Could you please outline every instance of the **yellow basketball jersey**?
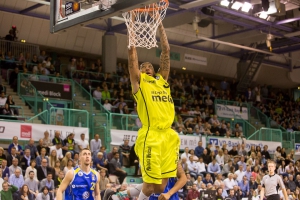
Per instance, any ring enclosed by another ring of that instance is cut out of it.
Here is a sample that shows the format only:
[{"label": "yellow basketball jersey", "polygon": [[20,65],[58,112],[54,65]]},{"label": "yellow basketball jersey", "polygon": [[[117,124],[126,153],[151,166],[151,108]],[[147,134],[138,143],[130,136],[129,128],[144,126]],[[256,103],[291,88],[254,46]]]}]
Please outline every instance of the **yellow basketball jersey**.
[{"label": "yellow basketball jersey", "polygon": [[136,100],[137,104],[137,109],[138,115],[143,125],[146,126],[159,129],[163,129],[170,128],[173,122],[175,113],[173,100],[171,96],[170,85],[163,78],[160,74],[156,74],[155,78],[144,73],[141,73],[140,78],[140,86],[138,91],[133,95]]}]

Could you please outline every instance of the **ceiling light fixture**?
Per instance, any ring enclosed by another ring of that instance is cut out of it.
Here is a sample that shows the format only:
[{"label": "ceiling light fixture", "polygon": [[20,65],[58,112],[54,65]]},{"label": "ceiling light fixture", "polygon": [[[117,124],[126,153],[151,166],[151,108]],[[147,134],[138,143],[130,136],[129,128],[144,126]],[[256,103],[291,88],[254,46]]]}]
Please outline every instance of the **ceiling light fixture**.
[{"label": "ceiling light fixture", "polygon": [[221,6],[228,7],[230,3],[228,0],[222,0],[220,3]]},{"label": "ceiling light fixture", "polygon": [[260,13],[259,18],[266,19],[268,16],[267,12],[264,11]]},{"label": "ceiling light fixture", "polygon": [[244,12],[250,12],[248,11],[252,8],[252,4],[248,3],[250,2],[245,2],[243,5],[241,10]]},{"label": "ceiling light fixture", "polygon": [[238,1],[235,1],[232,6],[231,8],[237,10],[239,10],[243,5],[244,4]]}]

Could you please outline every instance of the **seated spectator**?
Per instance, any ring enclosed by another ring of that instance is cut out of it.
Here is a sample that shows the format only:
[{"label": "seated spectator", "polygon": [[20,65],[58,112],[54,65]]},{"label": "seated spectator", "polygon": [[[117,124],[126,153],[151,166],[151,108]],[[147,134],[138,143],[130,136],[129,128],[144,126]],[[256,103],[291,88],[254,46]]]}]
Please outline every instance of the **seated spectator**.
[{"label": "seated spectator", "polygon": [[97,169],[97,171],[98,171],[102,170],[107,171],[107,164],[108,164],[106,159],[104,159],[103,154],[102,152],[98,152],[96,160],[95,158],[93,164],[95,169]]},{"label": "seated spectator", "polygon": [[207,186],[209,183],[212,184],[213,184],[213,182],[211,178],[211,174],[209,173],[208,172],[205,176],[205,177],[202,182]]},{"label": "seated spectator", "polygon": [[196,184],[198,191],[200,189],[202,184],[203,184],[202,180],[202,176],[198,176],[196,180],[195,179],[194,184]]},{"label": "seated spectator", "polygon": [[58,160],[57,159],[53,167],[52,166],[50,166],[54,169],[55,173],[56,178],[58,176],[60,171],[61,171],[61,162]]},{"label": "seated spectator", "polygon": [[[59,161],[60,163],[58,156],[57,155],[57,151],[55,150],[51,150],[50,156],[48,157],[48,161],[46,162],[48,162],[50,167],[54,168],[56,164],[56,161]],[[62,157],[62,154],[61,155]],[[42,162],[42,159],[41,160]]]},{"label": "seated spectator", "polygon": [[24,183],[24,178],[22,174],[21,175],[21,171],[20,169],[16,169],[14,173],[10,175],[9,180],[10,185],[14,185],[15,186],[19,189],[22,188],[22,187]]},{"label": "seated spectator", "polygon": [[191,200],[198,199],[200,195],[200,194],[197,189],[197,185],[195,184],[193,184],[192,187],[191,191],[190,189],[187,196],[187,200]]},{"label": "seated spectator", "polygon": [[[198,171],[197,165],[195,161],[194,162],[193,157],[191,154],[189,157],[189,161],[187,163],[189,172],[192,177],[196,180],[198,176]],[[202,174],[199,174],[200,175],[202,176]]]},{"label": "seated spectator", "polygon": [[65,176],[64,172],[62,171],[60,171],[58,175],[58,176],[55,177],[54,181],[54,185],[55,189],[59,188],[60,185]]},{"label": "seated spectator", "polygon": [[19,137],[15,136],[13,138],[13,143],[9,145],[8,149],[8,153],[11,154],[11,149],[14,147],[16,150],[15,154],[16,153],[18,155],[22,155],[23,153],[23,151],[21,145],[18,144],[18,138]]},{"label": "seated spectator", "polygon": [[22,169],[18,166],[19,164],[19,160],[15,158],[14,160],[13,158],[12,164],[13,165],[9,166],[9,173],[10,175],[14,174],[17,169],[21,171],[22,173]]},{"label": "seated spectator", "polygon": [[29,190],[36,194],[38,193],[38,187],[39,183],[37,179],[35,179],[36,175],[37,174],[33,171],[30,171],[29,174],[28,178],[26,178],[24,184],[26,184],[29,188]]},{"label": "seated spectator", "polygon": [[28,141],[30,142],[25,146],[25,150],[28,149],[30,150],[30,153],[31,159],[35,159],[38,155],[39,157],[39,152],[37,150],[36,146],[34,146],[34,141],[32,138]]},{"label": "seated spectator", "polygon": [[74,164],[73,160],[71,159],[69,159],[66,166],[64,167],[63,171],[66,175],[69,170],[73,170]]},{"label": "seated spectator", "polygon": [[289,178],[288,181],[287,188],[288,188],[292,191],[290,192],[295,192],[297,188],[297,187],[293,179],[293,175],[290,174],[288,177]]},{"label": "seated spectator", "polygon": [[107,111],[111,111],[112,107],[112,105],[110,104],[108,99],[105,99],[104,102],[103,106]]},{"label": "seated spectator", "polygon": [[11,115],[9,116],[13,115],[13,114],[9,105],[8,106],[7,102],[2,110],[2,113],[0,114],[5,115]]},{"label": "seated spectator", "polygon": [[99,85],[96,89],[97,90],[94,90],[93,94],[93,98],[101,102],[102,97],[102,93]]},{"label": "seated spectator", "polygon": [[211,163],[208,164],[207,168],[207,172],[211,174],[213,181],[215,181],[215,176],[221,172],[220,166],[219,165],[216,160],[217,159],[213,159]]},{"label": "seated spectator", "polygon": [[48,164],[48,163],[46,159],[43,159],[42,162],[41,166],[37,166],[37,177],[39,181],[41,181],[46,178],[48,173],[52,173],[52,177],[54,177],[54,172],[53,168],[47,166]]},{"label": "seated spectator", "polygon": [[206,168],[208,165],[212,160],[211,156],[207,153],[207,149],[204,149],[203,152],[202,156],[203,160],[204,164],[205,162]]},{"label": "seated spectator", "polygon": [[187,147],[185,147],[184,153],[181,154],[181,159],[184,158],[189,158],[190,156],[189,152],[189,148]]},{"label": "seated spectator", "polygon": [[61,167],[63,170],[66,165],[67,167],[68,161],[72,159],[72,155],[71,152],[67,152],[64,157],[61,161]]},{"label": "seated spectator", "polygon": [[6,155],[4,154],[4,150],[1,146],[0,149],[0,165],[1,167],[2,160],[6,160]]},{"label": "seated spectator", "polygon": [[18,116],[19,114],[18,108],[14,107],[10,107],[13,106],[15,106],[15,102],[13,100],[12,95],[8,95],[7,99],[6,104],[8,104],[8,106],[10,109],[12,113],[10,114]]},{"label": "seated spectator", "polygon": [[4,189],[0,191],[0,193],[1,199],[6,200],[16,200],[14,199],[13,198],[13,194],[19,190],[19,188],[15,186],[10,184],[10,183],[6,181],[7,182],[2,183],[2,188]]},{"label": "seated spectator", "polygon": [[109,162],[111,161],[114,156],[115,153],[118,152],[118,148],[117,147],[113,147],[111,152],[107,154],[107,158]]},{"label": "seated spectator", "polygon": [[66,147],[67,147],[67,151],[70,152],[71,152],[73,158],[75,151],[75,144],[74,135],[75,137],[74,133],[70,133],[64,141],[63,141]]},{"label": "seated spectator", "polygon": [[19,193],[18,200],[25,200],[23,199],[30,200],[34,200],[35,198],[35,197],[30,191],[28,185],[24,184],[20,189]]},{"label": "seated spectator", "polygon": [[47,131],[44,132],[44,137],[42,139],[43,142],[42,145],[45,149],[46,147],[46,155],[49,155],[49,152],[50,146],[53,146],[53,144],[50,137],[49,136],[49,132]]},{"label": "seated spectator", "polygon": [[28,166],[25,172],[24,179],[25,177],[25,181],[28,177],[29,178],[30,171],[31,172],[35,173],[34,174],[34,179],[37,180],[37,171],[35,167],[36,167],[36,160],[31,160],[30,162],[30,166]]},{"label": "seated spectator", "polygon": [[36,162],[38,167],[39,165],[40,167],[42,159],[46,159],[48,163],[50,163],[49,160],[48,156],[46,156],[46,149],[44,148],[42,148],[40,153],[42,153],[36,157]]},{"label": "seated spectator", "polygon": [[41,190],[42,192],[37,194],[36,196],[36,200],[50,200],[50,196],[49,189],[47,186],[44,186]]},{"label": "seated spectator", "polygon": [[238,156],[237,146],[235,144],[232,149],[227,153],[232,157]]},{"label": "seated spectator", "polygon": [[87,140],[85,140],[85,134],[83,133],[81,133],[80,138],[81,139],[77,141],[77,143],[79,151],[83,150],[84,149],[90,149],[89,144]]},{"label": "seated spectator", "polygon": [[[42,192],[44,187],[47,186],[49,190],[50,193],[53,193],[55,189],[54,182],[52,179],[52,173],[48,173],[46,178],[45,178],[40,182],[39,191],[40,192]],[[51,197],[51,194],[50,195]]]},{"label": "seated spectator", "polygon": [[205,176],[207,172],[206,171],[206,167],[204,161],[203,163],[203,159],[201,156],[199,159],[199,162],[196,163],[198,171],[197,170],[197,174],[203,177]]},{"label": "seated spectator", "polygon": [[201,157],[203,153],[204,149],[202,146],[202,141],[200,141],[199,140],[198,145],[195,149],[195,154],[197,157]]},{"label": "seated spectator", "polygon": [[100,191],[104,191],[107,184],[109,184],[109,180],[106,176],[106,170],[103,170],[103,168],[100,172],[100,184],[99,182],[100,187]]},{"label": "seated spectator", "polygon": [[1,177],[4,181],[8,181],[8,179],[10,175],[10,171],[8,167],[7,166],[7,160],[3,159],[5,160],[2,160],[2,164],[0,170],[1,168],[1,175],[0,179]]},{"label": "seated spectator", "polygon": [[255,180],[253,176],[250,177],[249,186],[249,190],[256,190],[258,188],[258,184]]},{"label": "seated spectator", "polygon": [[236,184],[233,178],[233,174],[232,173],[228,173],[228,177],[224,180],[225,189],[227,192],[228,194],[230,189],[231,191]]},{"label": "seated spectator", "polygon": [[130,151],[131,147],[129,145],[129,140],[124,140],[124,144],[123,144],[119,147],[120,155],[120,161],[122,166],[125,165],[123,166],[128,166],[129,162]]},{"label": "seated spectator", "polygon": [[223,179],[223,178],[222,174],[218,173],[220,174],[217,174],[216,179],[214,183],[214,186],[218,187],[222,186],[220,185],[224,183],[222,179]]},{"label": "seated spectator", "polygon": [[24,174],[28,166],[29,168],[30,164],[30,163],[32,159],[35,159],[31,157],[30,149],[25,149],[25,152],[23,158],[22,157],[20,164],[21,162],[21,165],[23,173]]},{"label": "seated spectator", "polygon": [[118,161],[120,156],[118,152],[114,152],[113,155],[113,157],[110,162],[110,173],[115,175],[118,176],[119,182],[122,184],[127,175],[127,173],[123,170],[120,168],[122,167],[120,162]]},{"label": "seated spectator", "polygon": [[62,144],[63,141],[62,140],[60,137],[60,132],[59,131],[55,131],[55,134],[53,139],[52,140],[52,144],[55,145],[58,143]]}]

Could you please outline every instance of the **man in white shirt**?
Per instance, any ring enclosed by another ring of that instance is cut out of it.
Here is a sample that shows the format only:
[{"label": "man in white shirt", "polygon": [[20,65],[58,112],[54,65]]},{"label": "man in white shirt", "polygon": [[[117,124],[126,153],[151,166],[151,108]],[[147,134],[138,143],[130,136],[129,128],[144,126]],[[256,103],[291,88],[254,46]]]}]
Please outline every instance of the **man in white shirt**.
[{"label": "man in white shirt", "polygon": [[83,132],[80,136],[81,139],[77,141],[78,147],[80,151],[84,149],[90,149],[89,146],[89,144],[87,140],[85,140],[85,135]]},{"label": "man in white shirt", "polygon": [[102,145],[101,140],[99,137],[99,134],[95,134],[94,139],[93,138],[90,142],[90,149],[93,155],[94,156],[96,157],[98,152]]},{"label": "man in white shirt", "polygon": [[181,159],[185,158],[188,159],[189,159],[190,155],[189,152],[189,148],[187,147],[185,147],[185,149],[184,153],[181,154]]},{"label": "man in white shirt", "polygon": [[228,176],[229,177],[224,180],[225,187],[225,191],[226,190],[228,194],[229,192],[229,190],[232,189],[233,189],[233,188],[236,184],[233,178],[233,174],[231,173],[229,173]]},{"label": "man in white shirt", "polygon": [[198,174],[197,175],[198,170],[197,165],[194,161],[193,158],[193,156],[191,156],[190,155],[189,160],[187,163],[189,172],[192,177],[196,180],[197,180]]},{"label": "man in white shirt", "polygon": [[61,146],[63,145],[60,143],[55,143],[57,144],[51,147],[50,146],[50,151],[51,153],[54,149],[55,150],[57,154],[57,158],[62,159],[63,158],[63,154]]},{"label": "man in white shirt", "polygon": [[197,164],[197,170],[198,168],[197,174],[201,176],[202,176],[202,179],[206,174],[207,172],[205,166],[205,162],[204,164],[203,159],[201,156],[199,159],[199,162],[195,163]]},{"label": "man in white shirt", "polygon": [[237,181],[240,182],[242,181],[245,174],[244,170],[243,169],[243,165],[239,165],[239,169],[236,171],[235,172],[236,176],[237,174]]}]

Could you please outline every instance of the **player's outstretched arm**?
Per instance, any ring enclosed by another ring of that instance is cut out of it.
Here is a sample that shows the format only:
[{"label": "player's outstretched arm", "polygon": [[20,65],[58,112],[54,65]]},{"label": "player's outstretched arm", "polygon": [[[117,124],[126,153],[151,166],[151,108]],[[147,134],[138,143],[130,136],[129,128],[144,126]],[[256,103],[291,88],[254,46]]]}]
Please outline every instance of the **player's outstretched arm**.
[{"label": "player's outstretched arm", "polygon": [[186,184],[187,180],[187,178],[183,169],[180,163],[178,163],[177,168],[177,176],[178,180],[175,184],[167,193],[163,193],[159,196],[158,200],[167,200],[175,193],[179,191],[177,190],[179,190]]},{"label": "player's outstretched arm", "polygon": [[63,193],[71,182],[73,178],[74,174],[73,170],[69,170],[66,175],[62,182],[61,183],[58,189],[57,190],[56,196],[56,200],[63,200],[63,195],[62,195]]},{"label": "player's outstretched arm", "polygon": [[167,81],[169,76],[170,68],[170,48],[167,37],[165,30],[163,26],[162,22],[161,22],[158,28],[159,29],[160,37],[161,46],[162,50],[160,58],[160,68],[158,72],[158,73],[162,75],[163,78]]},{"label": "player's outstretched arm", "polygon": [[100,176],[98,172],[97,174],[97,178],[98,176],[97,180],[98,180],[96,184],[95,191],[95,200],[101,200],[100,189]]},{"label": "player's outstretched arm", "polygon": [[138,64],[138,59],[137,52],[135,47],[131,46],[128,51],[128,68],[130,76],[131,86],[132,84],[132,91],[134,95],[138,90],[139,88],[140,75],[140,72]]}]

